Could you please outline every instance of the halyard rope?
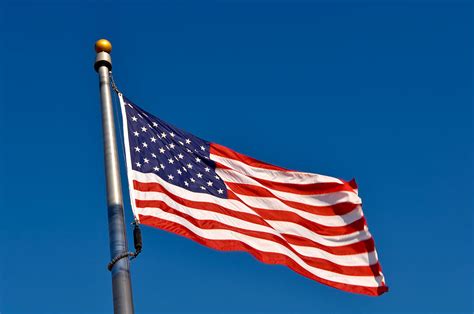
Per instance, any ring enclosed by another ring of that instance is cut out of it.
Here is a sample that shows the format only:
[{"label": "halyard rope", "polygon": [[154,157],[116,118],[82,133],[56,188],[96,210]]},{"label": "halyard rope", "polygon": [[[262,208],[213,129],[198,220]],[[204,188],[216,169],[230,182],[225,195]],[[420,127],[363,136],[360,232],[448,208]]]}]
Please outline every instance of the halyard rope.
[{"label": "halyard rope", "polygon": [[[134,233],[134,242],[135,252],[124,252],[114,257],[109,263],[107,267],[110,272],[113,267],[117,262],[123,258],[130,257],[130,260],[132,260],[138,256],[141,252],[142,248],[142,242],[141,231],[139,227],[139,222],[135,219],[136,220],[132,223],[134,226],[133,235]],[[109,75],[110,79],[111,87],[116,93],[114,97],[112,102],[116,104],[115,107],[115,118],[118,123],[119,133],[121,144],[123,160],[127,160],[126,159],[125,149],[123,144],[122,127],[120,123],[120,118],[118,113],[119,109],[121,112],[120,103],[118,97],[121,93],[118,89],[116,85],[111,71],[109,71]]]}]

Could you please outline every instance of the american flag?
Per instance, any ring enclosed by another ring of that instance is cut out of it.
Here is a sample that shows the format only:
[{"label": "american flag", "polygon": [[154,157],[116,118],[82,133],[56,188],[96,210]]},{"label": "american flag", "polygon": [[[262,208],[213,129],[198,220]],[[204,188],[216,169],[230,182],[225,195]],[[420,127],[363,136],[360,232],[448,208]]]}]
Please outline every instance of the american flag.
[{"label": "american flag", "polygon": [[262,162],[217,144],[206,141],[173,126],[143,110],[120,94],[128,179],[133,212],[140,223],[165,230],[191,239],[207,247],[227,251],[246,251],[262,262],[270,264],[282,264],[302,275],[321,283],[346,291],[376,296],[388,291],[383,277],[372,237],[368,230],[355,183],[327,176],[289,170]]}]

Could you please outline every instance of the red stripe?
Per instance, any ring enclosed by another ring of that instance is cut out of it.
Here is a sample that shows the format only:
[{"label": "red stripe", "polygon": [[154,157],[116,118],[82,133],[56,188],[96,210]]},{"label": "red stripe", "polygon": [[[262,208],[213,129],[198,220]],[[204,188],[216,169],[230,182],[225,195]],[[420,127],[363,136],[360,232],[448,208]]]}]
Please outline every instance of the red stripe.
[{"label": "red stripe", "polygon": [[[365,220],[363,217],[346,226],[336,227],[330,227],[316,223],[312,221],[305,219],[294,213],[286,211],[262,209],[245,205],[258,214],[256,215],[234,211],[213,203],[193,201],[181,198],[168,191],[158,183],[143,183],[134,180],[133,182],[135,190],[147,192],[147,191],[151,191],[164,193],[177,202],[189,207],[212,211],[235,217],[244,220],[266,226],[271,227],[266,221],[267,220],[288,221],[305,227],[322,236],[335,236],[349,234],[358,231],[363,230],[365,224]],[[234,198],[243,203],[235,194]],[[227,194],[232,194],[230,190]],[[153,201],[149,201],[151,205]]]},{"label": "red stripe", "polygon": [[[268,191],[264,189],[260,190],[263,197],[268,197],[263,195],[272,195],[272,197],[277,199],[288,206],[310,213],[323,216],[336,216],[344,215],[350,212],[356,208],[360,204],[356,204],[347,202],[340,203],[329,206],[319,206],[304,204],[297,202],[286,200],[281,199],[275,196]],[[260,196],[256,193],[252,193],[253,185],[249,185],[246,188],[245,184],[240,184],[228,182],[224,182],[230,187],[232,184],[232,189],[236,191],[240,194],[252,196]],[[228,193],[228,197],[231,199],[237,199],[241,201],[234,193]]]},{"label": "red stripe", "polygon": [[353,188],[351,189],[357,190],[358,188],[358,186],[354,178],[347,182],[347,184],[348,184]]},{"label": "red stripe", "polygon": [[292,171],[287,169],[270,164],[263,162],[243,154],[234,151],[228,148],[218,144],[211,143],[210,148],[210,152],[211,154],[240,161],[250,166],[260,168],[271,170],[283,171],[287,172]]},{"label": "red stripe", "polygon": [[[329,183],[298,184],[292,183],[285,183],[277,182],[261,179],[262,178],[250,177],[254,180],[266,187],[274,190],[291,193],[302,195],[312,195],[325,194],[344,191],[354,192],[354,189],[349,182],[344,182],[342,179],[343,184],[333,182]],[[216,163],[220,167],[224,165]]]},{"label": "red stripe", "polygon": [[361,204],[356,204],[348,202],[344,202],[336,204],[329,206],[317,206],[304,204],[297,202],[286,200],[282,200],[282,202],[289,206],[300,210],[305,211],[319,215],[340,215],[338,216],[344,215],[350,212],[354,209]]},{"label": "red stripe", "polygon": [[320,244],[304,237],[299,236],[295,235],[283,234],[283,237],[290,243],[295,245],[315,247],[326,251],[332,254],[337,255],[349,255],[362,253],[371,252],[375,250],[374,240],[372,238],[347,245],[334,247],[329,247],[332,249],[329,251],[326,246]]},{"label": "red stripe", "polygon": [[285,265],[294,271],[302,275],[314,280],[332,287],[340,289],[345,291],[373,296],[378,296],[389,290],[385,285],[379,287],[365,287],[338,283],[323,279],[316,276],[306,270],[290,258],[280,253],[272,253],[259,251],[248,245],[238,240],[212,240],[201,237],[192,232],[188,229],[180,224],[154,217],[140,215],[140,221],[144,224],[171,232],[193,240],[205,246],[223,251],[244,251],[248,252],[261,262],[269,264],[278,264]]}]

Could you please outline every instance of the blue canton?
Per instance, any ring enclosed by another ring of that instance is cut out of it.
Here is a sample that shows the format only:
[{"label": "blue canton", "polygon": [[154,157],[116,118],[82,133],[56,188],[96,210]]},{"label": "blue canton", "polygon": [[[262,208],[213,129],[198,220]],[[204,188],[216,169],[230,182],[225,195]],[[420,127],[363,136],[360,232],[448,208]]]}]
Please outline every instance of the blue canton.
[{"label": "blue canton", "polygon": [[130,156],[132,169],[143,173],[154,173],[167,182],[190,191],[209,194],[223,198],[227,198],[227,190],[224,183],[215,171],[216,165],[210,158],[210,143],[191,134],[172,126],[143,110],[124,97],[124,101],[128,130],[128,135],[130,150]]}]

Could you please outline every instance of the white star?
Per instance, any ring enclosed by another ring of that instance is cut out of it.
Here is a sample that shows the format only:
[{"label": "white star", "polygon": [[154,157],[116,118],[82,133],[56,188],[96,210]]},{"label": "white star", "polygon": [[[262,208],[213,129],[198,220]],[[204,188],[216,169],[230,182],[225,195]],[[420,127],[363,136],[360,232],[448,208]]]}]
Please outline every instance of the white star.
[{"label": "white star", "polygon": [[221,178],[217,175],[213,176],[218,180]]},{"label": "white star", "polygon": [[204,146],[200,146],[201,150],[205,151],[205,147]]},{"label": "white star", "polygon": [[172,133],[169,133],[171,137],[175,137],[175,136],[174,132],[170,132]]},{"label": "white star", "polygon": [[161,134],[162,138],[166,138],[166,136],[167,136],[165,132],[162,132]]},{"label": "white star", "polygon": [[150,154],[153,156],[151,157],[157,158],[157,157],[154,153]]},{"label": "white star", "polygon": [[206,167],[205,170],[206,172],[210,172],[210,168],[208,167]]},{"label": "white star", "polygon": [[192,164],[188,163],[187,166],[190,170],[191,169],[193,168]]},{"label": "white star", "polygon": [[168,161],[171,165],[172,164],[174,163],[174,160],[171,158],[169,158]]},{"label": "white star", "polygon": [[165,169],[165,167],[161,162],[160,165],[161,169]]},{"label": "white star", "polygon": [[213,182],[209,181],[207,183],[208,186],[212,186],[213,184]]},{"label": "white star", "polygon": [[142,143],[143,147],[147,148],[148,146],[146,142],[144,142]]},{"label": "white star", "polygon": [[190,181],[194,183],[195,181],[195,179],[194,178],[190,178]]},{"label": "white star", "polygon": [[191,140],[189,139],[187,139],[185,140],[186,144],[190,144],[191,142]]},{"label": "white star", "polygon": [[151,137],[150,139],[154,144],[156,142],[156,138],[155,137]]},{"label": "white star", "polygon": [[198,164],[201,160],[199,157],[196,157],[195,159]]},{"label": "white star", "polygon": [[149,160],[146,158],[144,158],[144,163],[149,163]]},{"label": "white star", "polygon": [[152,123],[154,127],[158,127],[158,124],[155,122]]},{"label": "white star", "polygon": [[175,144],[172,143],[168,146],[172,149],[176,148],[175,147]]},{"label": "white star", "polygon": [[192,151],[191,150],[187,148],[188,149],[186,149],[188,153],[192,153]]},{"label": "white star", "polygon": [[141,129],[144,133],[145,131],[146,133],[147,129],[146,127],[142,127]]},{"label": "white star", "polygon": [[137,167],[141,167],[141,164],[138,162],[135,163]]},{"label": "white star", "polygon": [[186,181],[184,181],[184,184],[187,186],[189,186],[189,183]]},{"label": "white star", "polygon": [[139,136],[139,132],[136,131],[132,134],[134,134],[134,136],[138,137]]},{"label": "white star", "polygon": [[171,175],[168,175],[169,180],[173,180],[174,176],[170,174]]},{"label": "white star", "polygon": [[180,176],[182,173],[183,172],[179,169],[178,168],[177,172]]},{"label": "white star", "polygon": [[140,152],[140,148],[137,146],[136,148],[135,146],[135,151],[138,152]]},{"label": "white star", "polygon": [[153,169],[158,172],[159,170],[159,168],[155,166]]},{"label": "white star", "polygon": [[181,153],[179,155],[178,153],[178,158],[181,159],[185,158],[184,157]]},{"label": "white star", "polygon": [[132,120],[135,122],[138,120],[136,116],[132,116]]},{"label": "white star", "polygon": [[200,173],[198,173],[197,176],[198,178],[202,178],[203,175]]},{"label": "white star", "polygon": [[180,145],[184,145],[185,144],[181,141],[178,141]]},{"label": "white star", "polygon": [[184,166],[182,167],[183,171],[187,172],[186,166],[185,168]]},{"label": "white star", "polygon": [[223,194],[223,191],[224,190],[220,189],[217,191],[219,194]]},{"label": "white star", "polygon": [[162,146],[160,149],[159,147],[159,152],[163,154],[165,153],[165,150]]},{"label": "white star", "polygon": [[201,186],[199,187],[203,190],[207,189],[203,186]]}]

